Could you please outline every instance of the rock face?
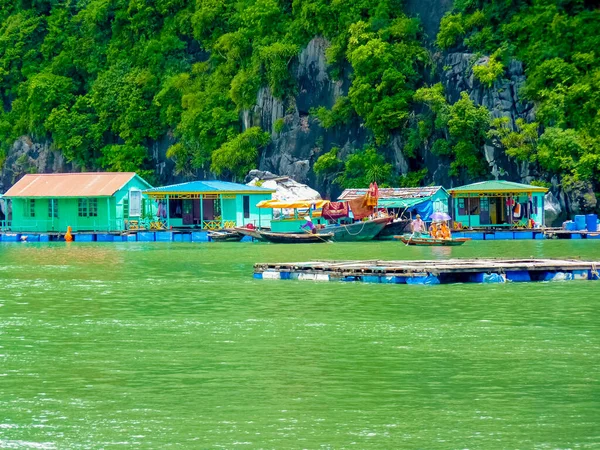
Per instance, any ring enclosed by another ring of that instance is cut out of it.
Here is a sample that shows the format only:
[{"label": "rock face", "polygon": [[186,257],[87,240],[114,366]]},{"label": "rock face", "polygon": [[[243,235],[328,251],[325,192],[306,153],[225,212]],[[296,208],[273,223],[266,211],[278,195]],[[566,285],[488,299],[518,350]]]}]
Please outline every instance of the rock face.
[{"label": "rock face", "polygon": [[[355,149],[363,146],[367,137],[367,132],[358,121],[345,126],[327,130],[323,129],[317,119],[310,115],[310,109],[321,106],[332,107],[338,97],[347,94],[349,83],[347,76],[340,81],[333,80],[327,71],[325,51],[329,44],[324,38],[313,38],[301,53],[293,69],[297,81],[298,93],[294,98],[284,101],[274,98],[268,88],[261,89],[258,94],[256,106],[251,110],[242,112],[242,120],[244,129],[254,126],[260,126],[271,133],[271,144],[262,152],[259,166],[260,170],[269,171],[290,177],[300,182],[314,185],[317,181],[312,169],[313,164],[320,155],[336,146],[342,149],[340,154],[342,158]],[[283,121],[283,126],[278,133],[275,123]]]},{"label": "rock face", "polygon": [[8,153],[5,162],[1,168],[0,173],[0,192],[5,192],[9,188],[23,175],[27,173],[46,173],[67,172],[77,168],[66,162],[61,152],[53,150],[50,142],[42,142],[44,143],[33,142],[29,137],[25,136],[16,141]]},{"label": "rock face", "polygon": [[304,184],[298,182],[288,177],[281,177],[268,172],[253,171],[247,176],[253,178],[246,184],[253,186],[259,185],[265,188],[273,189],[276,191],[273,195],[274,199],[285,201],[304,200],[320,200],[321,196],[319,192]]},{"label": "rock face", "polygon": [[[442,79],[449,102],[454,104],[460,97],[461,92],[466,92],[475,104],[483,105],[490,111],[492,118],[498,118],[505,117],[509,119],[509,126],[515,130],[516,120],[520,118],[530,122],[535,120],[534,110],[532,104],[521,101],[519,92],[525,83],[526,79],[522,63],[513,59],[506,69],[505,74],[490,87],[482,84],[473,76],[473,67],[488,64],[489,57],[478,57],[471,53],[448,53],[443,60],[444,71]],[[490,167],[490,172],[496,179],[500,177],[529,182],[536,177],[527,163],[519,163],[507,156],[502,149],[495,146],[491,142],[485,145],[484,152],[485,157]]]}]

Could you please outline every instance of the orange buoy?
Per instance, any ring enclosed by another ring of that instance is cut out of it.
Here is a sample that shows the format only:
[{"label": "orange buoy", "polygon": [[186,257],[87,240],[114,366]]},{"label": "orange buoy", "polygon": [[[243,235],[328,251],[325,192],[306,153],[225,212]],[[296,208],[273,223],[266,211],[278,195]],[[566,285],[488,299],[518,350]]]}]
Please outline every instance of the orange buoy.
[{"label": "orange buoy", "polygon": [[73,227],[69,226],[67,227],[67,231],[65,235],[65,241],[67,242],[71,242],[73,241],[73,237],[71,233]]}]

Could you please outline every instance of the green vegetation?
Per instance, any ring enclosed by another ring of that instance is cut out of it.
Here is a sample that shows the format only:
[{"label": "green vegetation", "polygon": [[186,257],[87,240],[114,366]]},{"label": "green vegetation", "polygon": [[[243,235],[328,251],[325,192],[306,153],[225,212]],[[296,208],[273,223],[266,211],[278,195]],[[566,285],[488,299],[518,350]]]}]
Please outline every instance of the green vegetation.
[{"label": "green vegetation", "polygon": [[385,157],[381,154],[372,146],[368,146],[349,156],[344,163],[338,157],[339,148],[335,148],[319,157],[315,164],[314,169],[317,174],[322,175],[335,175],[334,183],[343,188],[363,188],[368,187],[370,183],[376,182],[382,187],[391,186],[396,181],[393,172],[393,166],[385,161]]},{"label": "green vegetation", "polygon": [[[236,176],[256,162],[256,152],[267,142],[257,130],[242,130],[238,112],[254,105],[260,88],[267,87],[278,99],[293,96],[296,88],[290,69],[299,52],[314,36],[323,36],[332,43],[327,52],[334,73],[341,74],[345,65],[353,67],[352,83],[348,97],[341,97],[331,111],[318,110],[325,127],[347,122],[357,113],[381,143],[407,119],[413,89],[428,55],[418,41],[420,31],[418,22],[403,15],[400,0],[360,0],[353,2],[258,0],[208,0],[195,2],[183,0],[51,0],[22,1],[0,0],[0,96],[4,107],[0,113],[0,161],[16,138],[26,134],[37,140],[49,140],[70,160],[86,169],[133,170],[143,171],[151,168],[146,150],[153,142],[169,135],[177,140],[167,153],[176,163],[176,172],[191,174],[197,169],[212,170],[221,176]],[[280,133],[283,123],[275,123],[273,128]]]},{"label": "green vegetation", "polygon": [[538,163],[547,172],[562,176],[563,185],[581,181],[591,181],[596,189],[600,188],[600,68],[600,10],[594,7],[594,3],[581,0],[511,0],[503,2],[484,0],[465,0],[455,3],[456,11],[444,18],[436,43],[444,50],[462,44],[472,51],[493,55],[488,65],[474,68],[475,74],[482,82],[489,85],[502,73],[501,62],[495,57],[500,54],[505,58],[515,58],[525,62],[527,81],[521,93],[526,99],[535,103],[537,123],[527,124],[520,120],[515,131],[506,128],[506,123],[496,123],[491,135],[499,140],[507,149],[507,153],[519,159]]},{"label": "green vegetation", "polygon": [[437,84],[432,87],[420,88],[415,95],[415,101],[425,103],[430,108],[430,114],[424,115],[422,121],[429,121],[432,129],[438,130],[440,138],[434,141],[431,151],[441,157],[450,157],[450,173],[456,176],[460,175],[461,171],[465,171],[470,177],[477,177],[486,174],[486,165],[483,156],[483,148],[490,125],[490,117],[489,112],[484,106],[476,106],[465,91],[461,93],[461,99],[449,106],[444,96],[442,84]]},{"label": "green vegetation", "polygon": [[473,74],[481,83],[487,85],[485,86],[491,87],[496,80],[504,73],[504,65],[493,56],[492,55],[486,63],[487,64],[477,65],[473,67]]}]

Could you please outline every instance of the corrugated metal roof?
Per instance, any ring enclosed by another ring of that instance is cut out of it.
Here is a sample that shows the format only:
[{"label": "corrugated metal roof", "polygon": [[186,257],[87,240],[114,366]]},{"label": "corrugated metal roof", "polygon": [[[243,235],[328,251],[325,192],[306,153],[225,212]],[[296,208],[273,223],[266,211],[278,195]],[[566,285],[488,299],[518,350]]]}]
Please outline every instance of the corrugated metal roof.
[{"label": "corrugated metal roof", "polygon": [[524,184],[502,180],[489,180],[491,181],[486,181],[474,183],[450,189],[449,193],[460,192],[545,192],[549,189],[543,187]]},{"label": "corrugated metal roof", "polygon": [[[441,189],[445,189],[441,186],[425,186],[427,187],[409,188],[379,188],[379,199],[397,199],[420,198],[433,196],[436,193]],[[345,189],[338,198],[338,200],[349,200],[360,197],[365,195],[368,189]]]},{"label": "corrugated metal roof", "polygon": [[429,196],[428,197],[418,198],[394,199],[389,198],[387,199],[380,199],[378,202],[378,207],[389,208],[409,208],[417,205],[424,202],[432,200]]},{"label": "corrugated metal roof", "polygon": [[[5,193],[5,197],[25,197],[29,198],[42,197],[52,198],[65,197],[109,197],[113,195],[128,183],[136,174],[132,172],[90,172],[88,173],[33,174],[25,175]],[[138,177],[145,184],[150,185],[142,179]]]},{"label": "corrugated metal roof", "polygon": [[261,193],[263,194],[276,192],[275,190],[235,183],[222,181],[194,181],[190,182],[177,184],[150,189],[145,191],[150,194],[155,193],[226,193]]}]

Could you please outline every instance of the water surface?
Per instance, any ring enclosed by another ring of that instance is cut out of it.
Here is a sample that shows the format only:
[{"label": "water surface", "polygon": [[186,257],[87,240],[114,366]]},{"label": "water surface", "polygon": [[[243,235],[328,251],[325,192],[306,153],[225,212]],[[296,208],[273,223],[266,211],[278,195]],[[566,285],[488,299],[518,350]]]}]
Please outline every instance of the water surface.
[{"label": "water surface", "polygon": [[159,243],[87,244],[0,244],[0,448],[298,448],[382,448],[475,449],[524,448],[555,449],[600,447],[600,283],[586,282],[421,286],[253,280],[253,262],[325,259],[409,259],[488,256],[600,258],[600,241],[477,241],[458,248],[407,247],[398,242],[296,245],[222,243],[202,244]]}]

